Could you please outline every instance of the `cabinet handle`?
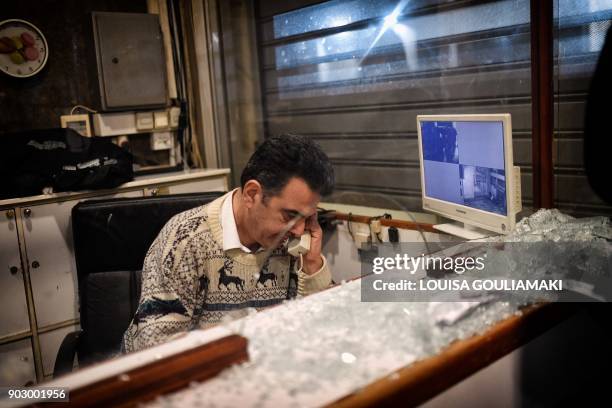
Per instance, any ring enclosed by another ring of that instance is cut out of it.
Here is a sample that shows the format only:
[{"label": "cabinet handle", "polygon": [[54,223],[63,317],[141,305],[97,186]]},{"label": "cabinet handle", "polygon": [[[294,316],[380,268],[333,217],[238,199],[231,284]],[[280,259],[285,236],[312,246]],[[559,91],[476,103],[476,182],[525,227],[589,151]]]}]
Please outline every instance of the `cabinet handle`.
[{"label": "cabinet handle", "polygon": [[11,266],[10,269],[10,273],[13,275],[17,274],[19,272],[19,268],[16,266]]},{"label": "cabinet handle", "polygon": [[9,220],[14,218],[15,215],[14,210],[7,210],[6,212],[6,216]]},{"label": "cabinet handle", "polygon": [[32,212],[33,211],[29,208],[26,208],[24,211],[24,216],[28,218],[31,216]]},{"label": "cabinet handle", "polygon": [[32,268],[38,268],[40,265],[38,261],[33,261],[32,264]]},{"label": "cabinet handle", "polygon": [[159,190],[157,188],[153,188],[155,189],[151,190],[151,196],[157,196],[159,194]]}]

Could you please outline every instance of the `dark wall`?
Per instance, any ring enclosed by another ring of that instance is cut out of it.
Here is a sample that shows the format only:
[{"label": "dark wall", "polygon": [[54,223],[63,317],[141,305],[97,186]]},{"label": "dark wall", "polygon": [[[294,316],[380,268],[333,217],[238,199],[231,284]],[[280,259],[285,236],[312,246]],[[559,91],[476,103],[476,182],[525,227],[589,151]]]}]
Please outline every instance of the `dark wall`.
[{"label": "dark wall", "polygon": [[31,78],[15,79],[0,72],[0,133],[31,129],[41,129],[59,126],[59,115],[68,114],[73,105],[82,104],[87,106],[96,105],[98,83],[95,73],[96,64],[91,26],[91,11],[127,12],[147,13],[146,0],[132,0],[128,1],[114,0],[38,0],[34,2],[4,2],[0,8],[0,21],[13,18],[22,19],[32,23],[40,29],[46,37],[49,48],[49,58],[46,66],[41,73]]}]

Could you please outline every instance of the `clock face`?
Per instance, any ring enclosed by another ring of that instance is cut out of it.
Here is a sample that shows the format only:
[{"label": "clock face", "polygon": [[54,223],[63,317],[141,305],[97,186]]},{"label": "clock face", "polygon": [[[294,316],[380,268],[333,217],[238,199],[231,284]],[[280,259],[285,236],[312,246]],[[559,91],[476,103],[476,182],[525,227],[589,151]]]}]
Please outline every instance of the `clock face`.
[{"label": "clock face", "polygon": [[35,26],[27,21],[15,19],[0,21],[0,71],[14,77],[23,78],[33,76],[42,70],[46,63],[48,58],[48,44],[42,32]]}]

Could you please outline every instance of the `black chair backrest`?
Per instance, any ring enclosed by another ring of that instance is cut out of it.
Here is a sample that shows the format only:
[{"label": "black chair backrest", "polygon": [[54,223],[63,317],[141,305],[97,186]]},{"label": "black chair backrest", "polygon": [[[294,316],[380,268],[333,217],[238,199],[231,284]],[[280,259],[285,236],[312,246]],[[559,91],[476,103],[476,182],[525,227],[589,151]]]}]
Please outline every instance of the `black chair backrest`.
[{"label": "black chair backrest", "polygon": [[93,200],[78,203],[72,210],[72,222],[74,249],[77,269],[80,303],[80,317],[82,332],[77,352],[80,364],[84,365],[104,359],[118,351],[123,333],[127,328],[137,308],[140,295],[141,271],[144,259],[149,248],[166,222],[176,214],[210,202],[224,193],[221,192],[200,193],[166,196]]}]

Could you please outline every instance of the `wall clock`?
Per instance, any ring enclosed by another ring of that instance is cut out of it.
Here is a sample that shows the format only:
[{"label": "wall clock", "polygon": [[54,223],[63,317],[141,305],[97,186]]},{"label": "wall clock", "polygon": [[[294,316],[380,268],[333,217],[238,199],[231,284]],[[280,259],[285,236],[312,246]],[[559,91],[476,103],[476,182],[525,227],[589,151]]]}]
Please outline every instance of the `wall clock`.
[{"label": "wall clock", "polygon": [[34,76],[42,70],[47,62],[49,49],[46,39],[40,30],[35,26],[27,21],[16,19],[10,19],[0,22],[0,71],[13,77],[24,78]]}]

